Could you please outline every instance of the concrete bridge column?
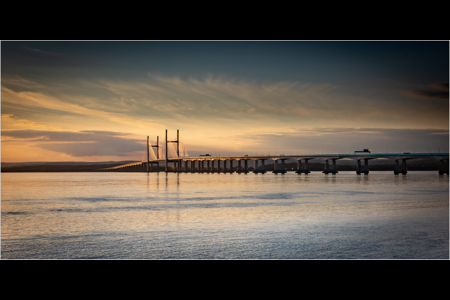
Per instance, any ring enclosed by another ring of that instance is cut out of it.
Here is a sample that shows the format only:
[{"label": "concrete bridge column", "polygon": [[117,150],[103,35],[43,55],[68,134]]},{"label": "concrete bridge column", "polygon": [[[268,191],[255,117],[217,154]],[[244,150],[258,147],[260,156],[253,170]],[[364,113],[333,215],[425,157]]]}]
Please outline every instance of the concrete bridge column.
[{"label": "concrete bridge column", "polygon": [[443,159],[439,161],[439,169],[438,174],[441,175],[445,174],[449,175],[449,160],[447,160]]},{"label": "concrete bridge column", "polygon": [[304,171],[305,175],[306,175],[310,173],[308,162],[310,160],[306,159],[305,160],[305,167]]},{"label": "concrete bridge column", "polygon": [[397,159],[395,160],[394,169],[394,174],[397,175],[399,174],[399,160]]},{"label": "concrete bridge column", "polygon": [[259,173],[263,174],[266,173],[265,166],[264,161],[265,163],[265,159],[260,159],[261,161],[261,166],[259,170],[258,169],[258,160],[255,160],[255,169],[254,173]]},{"label": "concrete bridge column", "polygon": [[336,163],[336,159],[331,160],[333,161],[333,168],[332,173],[334,176],[337,172],[338,174]]},{"label": "concrete bridge column", "polygon": [[284,159],[281,159],[281,169],[278,168],[278,164],[277,161],[279,160],[275,160],[274,163],[274,169],[273,173],[278,174],[278,173],[282,173],[282,174],[286,173],[284,161]]},{"label": "concrete bridge column", "polygon": [[241,169],[242,165],[241,167],[241,161],[243,160],[237,160],[237,173],[241,174],[239,173],[241,173]]},{"label": "concrete bridge column", "polygon": [[207,165],[206,170],[208,174],[210,171],[210,160],[207,160]]},{"label": "concrete bridge column", "polygon": [[301,169],[302,165],[301,163],[301,159],[298,159],[297,162],[297,170],[295,171],[297,174],[301,174]]},{"label": "concrete bridge column", "polygon": [[302,166],[301,159],[298,159],[297,162],[297,168],[296,173],[299,174],[303,173],[306,174],[310,173],[308,165],[308,159],[305,159],[305,163],[304,166]]},{"label": "concrete bridge column", "polygon": [[328,174],[329,172],[329,163],[327,158],[325,161],[325,168],[323,172],[321,173]]},{"label": "concrete bridge column", "polygon": [[226,173],[227,171],[227,160],[226,159],[222,162],[224,162],[223,171],[223,173]]},{"label": "concrete bridge column", "polygon": [[254,169],[253,173],[257,173],[258,171],[258,159],[255,159],[254,162]]},{"label": "concrete bridge column", "polygon": [[361,173],[361,161],[359,158],[357,161],[357,168],[356,172],[359,176]]},{"label": "concrete bridge column", "polygon": [[221,171],[221,162],[220,158],[217,162],[217,172],[220,173]]},{"label": "concrete bridge column", "polygon": [[365,167],[364,174],[367,175],[368,175],[369,171],[369,162],[368,164],[369,159],[364,159],[365,163]]},{"label": "concrete bridge column", "polygon": [[403,159],[402,162],[402,174],[405,175],[407,174],[407,172],[406,159]]},{"label": "concrete bridge column", "polygon": [[244,173],[247,174],[248,172],[248,161],[246,158],[244,161]]}]

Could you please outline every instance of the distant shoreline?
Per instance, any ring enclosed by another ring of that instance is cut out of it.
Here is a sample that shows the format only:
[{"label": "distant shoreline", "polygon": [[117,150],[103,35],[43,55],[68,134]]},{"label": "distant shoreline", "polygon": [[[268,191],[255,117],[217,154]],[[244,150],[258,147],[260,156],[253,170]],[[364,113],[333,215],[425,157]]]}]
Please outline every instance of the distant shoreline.
[{"label": "distant shoreline", "polygon": [[112,167],[125,164],[135,162],[133,161],[121,161],[117,162],[35,162],[13,163],[1,163],[1,172],[88,172],[97,171],[100,169],[105,168]]}]

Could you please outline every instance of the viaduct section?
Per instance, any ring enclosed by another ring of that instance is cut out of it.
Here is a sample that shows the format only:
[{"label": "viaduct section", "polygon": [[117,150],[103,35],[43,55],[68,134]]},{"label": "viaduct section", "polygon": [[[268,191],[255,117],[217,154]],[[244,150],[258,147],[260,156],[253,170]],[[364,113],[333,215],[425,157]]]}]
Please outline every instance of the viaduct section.
[{"label": "viaduct section", "polygon": [[[218,173],[249,173],[249,160],[253,161],[253,173],[266,173],[265,161],[270,160],[274,161],[274,169],[272,172],[276,174],[282,174],[286,173],[285,160],[297,160],[297,168],[295,172],[298,174],[306,174],[310,173],[308,165],[308,161],[312,159],[320,159],[325,161],[324,174],[337,174],[336,160],[345,159],[355,160],[357,169],[355,173],[369,175],[369,161],[375,159],[387,159],[393,161],[394,175],[407,174],[407,161],[420,158],[431,158],[436,160],[438,175],[449,174],[449,153],[371,153],[366,149],[363,151],[356,151],[352,154],[328,154],[298,155],[238,156],[212,156],[208,155],[196,157],[179,157],[179,151],[180,147],[179,130],[177,130],[177,140],[173,141],[168,141],[166,129],[165,150],[165,158],[160,158],[160,152],[159,137],[158,135],[156,145],[150,145],[148,135],[147,138],[147,160],[143,161],[99,170],[100,171],[151,172],[161,172],[160,163],[164,163],[164,171],[167,172],[203,173],[201,172]],[[176,157],[168,158],[168,143],[176,143]],[[149,147],[156,147],[156,160],[149,160]],[[237,162],[237,168],[232,167],[233,160]],[[171,169],[169,164],[173,164]]]}]

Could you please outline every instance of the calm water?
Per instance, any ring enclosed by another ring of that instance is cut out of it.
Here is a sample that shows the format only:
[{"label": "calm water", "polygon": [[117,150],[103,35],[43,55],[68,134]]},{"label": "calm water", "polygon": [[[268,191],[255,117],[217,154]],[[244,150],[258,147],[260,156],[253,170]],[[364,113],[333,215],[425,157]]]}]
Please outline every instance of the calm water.
[{"label": "calm water", "polygon": [[325,175],[319,172],[306,175],[244,174],[108,173],[1,173],[1,259],[449,259],[449,179],[447,175],[440,176],[435,172],[412,172],[396,176],[391,172],[372,172],[367,176],[344,171],[336,175]]}]

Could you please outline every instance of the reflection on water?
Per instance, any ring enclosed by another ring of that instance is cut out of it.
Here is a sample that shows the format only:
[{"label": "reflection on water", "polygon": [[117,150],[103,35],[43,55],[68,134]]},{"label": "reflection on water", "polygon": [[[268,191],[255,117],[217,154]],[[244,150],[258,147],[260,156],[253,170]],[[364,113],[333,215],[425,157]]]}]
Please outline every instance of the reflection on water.
[{"label": "reflection on water", "polygon": [[286,174],[268,174],[127,173],[2,173],[1,234],[2,259],[187,259],[372,259],[449,258],[449,229],[448,175],[440,176],[433,172],[410,172],[406,175],[395,175],[390,172],[372,172],[368,175],[357,175],[353,172],[340,172],[334,176],[314,172],[308,175]]}]

